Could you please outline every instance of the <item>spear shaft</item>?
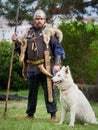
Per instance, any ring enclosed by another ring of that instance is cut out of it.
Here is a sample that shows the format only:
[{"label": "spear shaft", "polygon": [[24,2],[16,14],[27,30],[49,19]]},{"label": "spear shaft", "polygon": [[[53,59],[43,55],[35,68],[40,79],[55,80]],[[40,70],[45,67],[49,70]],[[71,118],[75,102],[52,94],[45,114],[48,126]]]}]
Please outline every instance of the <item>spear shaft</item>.
[{"label": "spear shaft", "polygon": [[[9,94],[10,84],[12,71],[12,66],[13,62],[14,52],[15,42],[13,41],[12,45],[12,49],[10,61],[9,73],[8,77],[8,81],[6,93],[6,98],[4,110],[4,120],[6,117],[7,107]],[[17,6],[16,19],[15,32],[16,34],[18,22],[19,10],[19,0]]]}]

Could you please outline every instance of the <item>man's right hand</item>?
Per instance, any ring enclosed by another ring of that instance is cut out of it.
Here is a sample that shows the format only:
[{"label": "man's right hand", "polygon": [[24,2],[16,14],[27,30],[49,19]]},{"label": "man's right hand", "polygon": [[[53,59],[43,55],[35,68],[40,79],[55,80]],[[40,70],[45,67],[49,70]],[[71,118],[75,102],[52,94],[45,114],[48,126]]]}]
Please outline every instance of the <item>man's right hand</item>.
[{"label": "man's right hand", "polygon": [[14,33],[11,38],[13,40],[11,41],[16,41],[18,37],[19,36],[15,33]]}]

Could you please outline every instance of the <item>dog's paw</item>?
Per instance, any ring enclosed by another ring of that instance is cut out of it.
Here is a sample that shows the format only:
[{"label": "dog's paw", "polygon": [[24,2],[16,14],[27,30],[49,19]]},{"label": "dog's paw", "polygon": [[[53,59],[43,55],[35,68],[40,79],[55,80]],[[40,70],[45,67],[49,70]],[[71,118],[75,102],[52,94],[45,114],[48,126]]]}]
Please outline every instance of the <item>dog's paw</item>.
[{"label": "dog's paw", "polygon": [[94,124],[98,124],[98,121],[95,121]]},{"label": "dog's paw", "polygon": [[88,123],[84,123],[85,126],[89,124]]},{"label": "dog's paw", "polygon": [[73,123],[69,123],[69,124],[70,127],[74,127],[74,124]]},{"label": "dog's paw", "polygon": [[95,123],[98,124],[98,121]]},{"label": "dog's paw", "polygon": [[63,124],[63,121],[59,121],[58,125],[59,123],[60,125]]}]

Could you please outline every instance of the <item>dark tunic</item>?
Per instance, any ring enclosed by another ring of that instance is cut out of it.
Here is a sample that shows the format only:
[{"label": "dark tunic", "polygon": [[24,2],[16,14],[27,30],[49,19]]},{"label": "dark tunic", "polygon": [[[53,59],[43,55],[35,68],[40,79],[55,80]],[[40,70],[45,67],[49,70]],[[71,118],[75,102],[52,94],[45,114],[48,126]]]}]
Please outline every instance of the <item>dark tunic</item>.
[{"label": "dark tunic", "polygon": [[[45,28],[39,29],[34,28],[36,27],[32,27],[28,32],[27,36],[26,34],[27,43],[27,47],[25,51],[25,56],[24,61],[29,60],[33,61],[37,61],[41,59],[44,59],[44,52],[46,48],[46,43],[44,43],[44,39],[42,33],[42,32],[44,29]],[[65,54],[64,50],[58,40],[56,36],[54,35],[50,37],[50,40],[48,45],[49,47],[50,57],[52,57],[51,61],[50,59],[51,68],[52,70],[53,65],[59,65],[59,59],[63,60],[65,58]],[[39,71],[38,64],[34,65],[30,63],[29,65],[28,63],[27,71],[30,72],[30,71],[34,72]],[[19,52],[21,55],[21,51],[20,46],[21,46],[21,42],[17,41],[16,40],[15,46],[15,50]],[[48,37],[48,32],[47,35]],[[57,57],[59,56],[60,58]]]},{"label": "dark tunic", "polygon": [[[31,28],[28,34],[27,38],[27,42],[26,57],[25,58],[30,60],[33,61],[37,61],[41,59],[44,59],[44,52],[46,48],[46,44],[44,43],[42,33],[42,29],[38,29],[38,30],[34,28]],[[38,65],[34,65],[30,63],[28,66],[28,71],[33,71],[34,72],[39,70],[38,67]],[[49,47],[50,56],[53,57],[52,51],[51,48],[51,42],[50,40]],[[53,65],[53,59],[51,59],[51,65]]]}]

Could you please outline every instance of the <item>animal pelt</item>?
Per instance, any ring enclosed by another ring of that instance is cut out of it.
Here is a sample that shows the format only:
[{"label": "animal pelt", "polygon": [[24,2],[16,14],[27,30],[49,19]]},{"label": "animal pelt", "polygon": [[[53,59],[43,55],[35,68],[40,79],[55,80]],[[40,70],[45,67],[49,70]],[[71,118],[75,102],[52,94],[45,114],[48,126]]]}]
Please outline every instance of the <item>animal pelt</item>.
[{"label": "animal pelt", "polygon": [[26,61],[25,60],[25,53],[27,46],[27,39],[22,37],[19,37],[18,40],[20,41],[21,45],[20,50],[21,48],[21,52],[19,57],[19,61],[22,66],[23,64],[22,73],[22,74],[25,80],[26,80],[27,76],[27,69],[28,65]]},{"label": "animal pelt", "polygon": [[[51,25],[47,24],[45,24],[45,27],[42,32],[43,38],[43,40],[47,47],[49,43],[52,36],[55,36],[58,40],[60,43],[62,40],[63,36],[62,32],[58,29],[57,28],[53,28]],[[27,38],[28,32],[30,28],[28,29],[27,27],[27,30],[25,34],[21,37],[18,37],[19,42],[20,40],[21,46],[21,52],[19,58],[20,63],[23,64],[23,73],[24,72],[26,72],[26,70],[24,70],[24,68],[27,69],[27,65],[28,64],[25,65],[25,61],[24,62],[25,57],[25,53],[27,46]],[[26,76],[25,77],[27,76],[24,74],[22,74]],[[24,66],[25,66],[26,66],[25,68]]]},{"label": "animal pelt", "polygon": [[70,119],[69,126],[75,127],[74,126],[74,124],[77,118],[78,121],[80,121],[85,124],[86,123],[94,124],[98,124],[98,122],[95,116],[95,114],[89,102],[85,96],[82,92],[74,82],[74,80],[73,80],[69,66],[63,66],[60,71],[56,73],[56,74],[52,79],[54,86],[58,86],[58,87],[60,90],[60,99],[62,108],[61,119],[59,123],[60,124],[62,124],[65,120],[67,112],[68,110],[70,113]]},{"label": "animal pelt", "polygon": [[49,24],[45,24],[45,29],[43,31],[43,37],[45,44],[49,44],[49,43],[51,36],[54,36],[55,35],[59,42],[61,42],[63,38],[63,35],[60,29],[54,28]]},{"label": "animal pelt", "polygon": [[[57,38],[59,42],[61,42],[63,37],[63,35],[61,31],[59,29],[51,27],[51,25],[47,24],[45,25],[45,29],[42,31],[43,39],[46,45],[50,43],[49,42],[51,38],[51,36],[54,36],[54,34]],[[19,59],[20,62],[23,62],[25,55],[25,53],[27,45],[27,41],[26,36],[27,36],[28,28],[24,36],[23,37],[19,37],[18,39],[21,43],[21,53]]]}]

